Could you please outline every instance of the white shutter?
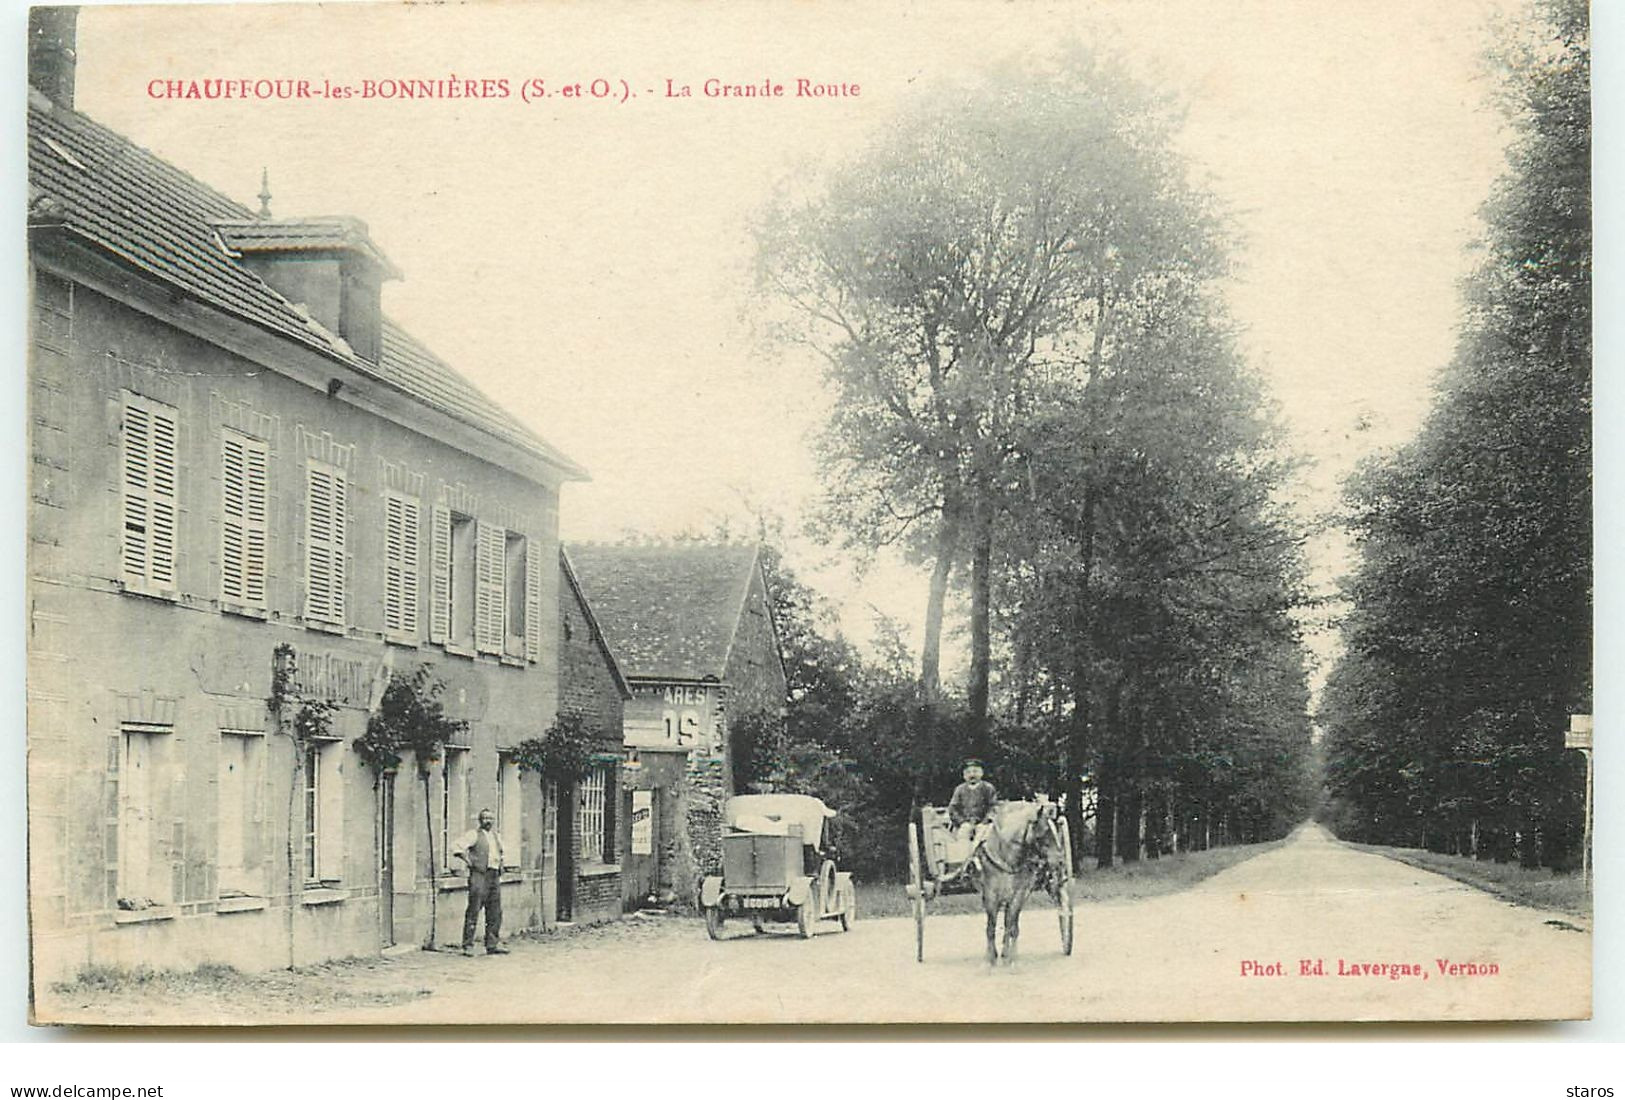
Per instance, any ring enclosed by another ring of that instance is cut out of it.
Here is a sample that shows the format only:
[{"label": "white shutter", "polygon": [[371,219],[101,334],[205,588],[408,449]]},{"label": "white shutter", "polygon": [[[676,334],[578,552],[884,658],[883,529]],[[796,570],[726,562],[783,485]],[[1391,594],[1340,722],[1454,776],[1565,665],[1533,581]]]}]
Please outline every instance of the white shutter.
[{"label": "white shutter", "polygon": [[245,604],[263,609],[267,602],[268,492],[268,449],[264,442],[248,439],[245,451],[245,493],[246,507],[244,519],[245,536],[244,585]]},{"label": "white shutter", "polygon": [[526,657],[531,662],[539,661],[542,634],[541,609],[541,555],[534,539],[527,538],[525,545],[525,639]]},{"label": "white shutter", "polygon": [[418,537],[418,505],[415,500],[392,493],[386,496],[385,593],[385,627],[388,632],[418,640]]},{"label": "white shutter", "polygon": [[476,600],[475,617],[476,649],[481,652],[500,654],[503,649],[505,630],[505,567],[506,533],[503,528],[482,522],[476,522]]},{"label": "white shutter", "polygon": [[439,644],[447,643],[450,633],[451,607],[451,571],[452,539],[450,510],[436,504],[432,509],[431,532],[431,590],[430,641]]},{"label": "white shutter", "polygon": [[148,578],[150,509],[151,417],[145,407],[127,398],[124,410],[123,441],[123,526],[121,551],[123,576],[126,581],[144,582]]},{"label": "white shutter", "polygon": [[267,454],[265,443],[226,431],[222,442],[221,599],[242,605],[262,608],[265,604],[267,519]]},{"label": "white shutter", "polygon": [[345,560],[347,485],[343,472],[328,466],[311,464],[307,474],[306,618],[338,626],[345,623]]},{"label": "white shutter", "polygon": [[122,468],[123,526],[121,534],[121,572],[126,582],[169,591],[175,587],[177,497],[177,417],[173,409],[127,393],[124,408]]},{"label": "white shutter", "polygon": [[178,457],[177,423],[174,411],[157,405],[152,407],[152,484],[150,540],[150,579],[159,589],[170,590],[175,587],[177,502],[176,491]]}]

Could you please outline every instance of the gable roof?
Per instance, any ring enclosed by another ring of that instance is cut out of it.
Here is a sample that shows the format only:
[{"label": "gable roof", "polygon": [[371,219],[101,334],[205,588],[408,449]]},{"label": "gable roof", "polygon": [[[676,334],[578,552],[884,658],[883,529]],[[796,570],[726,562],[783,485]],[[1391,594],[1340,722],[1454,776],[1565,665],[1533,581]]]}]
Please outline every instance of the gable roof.
[{"label": "gable roof", "polygon": [[758,564],[759,547],[739,544],[636,546],[578,543],[566,547],[567,557],[623,673],[629,679],[722,680],[733,641]]},{"label": "gable roof", "polygon": [[[586,472],[518,421],[437,356],[385,318],[379,363],[358,358],[347,344],[273,289],[231,252],[218,226],[235,236],[256,219],[251,211],[106,127],[31,90],[28,128],[29,224],[59,227],[192,297],[331,358],[399,390],[427,406],[529,452],[575,477]],[[351,224],[334,218],[333,226]]]},{"label": "gable roof", "polygon": [[632,699],[632,694],[596,615],[582,590],[567,553],[561,544],[559,555],[561,572],[573,599],[581,610],[588,624],[595,646],[604,657],[606,665],[623,699]]}]

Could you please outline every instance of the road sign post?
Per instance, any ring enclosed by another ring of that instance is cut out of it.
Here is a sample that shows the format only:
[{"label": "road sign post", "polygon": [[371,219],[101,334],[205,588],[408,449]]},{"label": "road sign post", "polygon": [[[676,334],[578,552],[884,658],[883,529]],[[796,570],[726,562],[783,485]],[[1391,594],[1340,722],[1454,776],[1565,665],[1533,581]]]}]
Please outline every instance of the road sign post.
[{"label": "road sign post", "polygon": [[1565,741],[1565,748],[1583,752],[1586,762],[1585,802],[1582,858],[1583,880],[1589,889],[1592,837],[1593,776],[1594,727],[1592,714],[1571,714]]}]

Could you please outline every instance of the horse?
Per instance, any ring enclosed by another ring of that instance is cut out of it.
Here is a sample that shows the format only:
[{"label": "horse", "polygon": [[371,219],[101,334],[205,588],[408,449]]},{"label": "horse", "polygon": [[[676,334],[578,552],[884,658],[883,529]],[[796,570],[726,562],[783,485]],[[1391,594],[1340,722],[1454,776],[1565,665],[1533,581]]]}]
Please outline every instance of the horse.
[{"label": "horse", "polygon": [[1056,826],[1060,808],[1053,802],[1000,802],[995,808],[990,830],[975,856],[972,870],[987,919],[987,963],[991,966],[1001,957],[995,945],[999,911],[1006,915],[1002,959],[1007,965],[1015,960],[1021,911],[1034,885],[1042,884],[1052,895],[1060,878],[1060,865],[1064,859]]}]

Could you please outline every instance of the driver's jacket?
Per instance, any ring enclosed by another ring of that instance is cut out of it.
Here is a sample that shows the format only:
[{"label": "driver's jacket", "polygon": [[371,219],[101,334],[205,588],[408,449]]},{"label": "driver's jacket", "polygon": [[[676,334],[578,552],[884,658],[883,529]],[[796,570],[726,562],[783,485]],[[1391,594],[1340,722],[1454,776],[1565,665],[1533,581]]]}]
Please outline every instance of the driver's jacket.
[{"label": "driver's jacket", "polygon": [[965,823],[980,823],[991,818],[998,794],[992,784],[982,780],[974,783],[963,782],[957,786],[951,798],[948,809],[951,824],[955,827]]}]

